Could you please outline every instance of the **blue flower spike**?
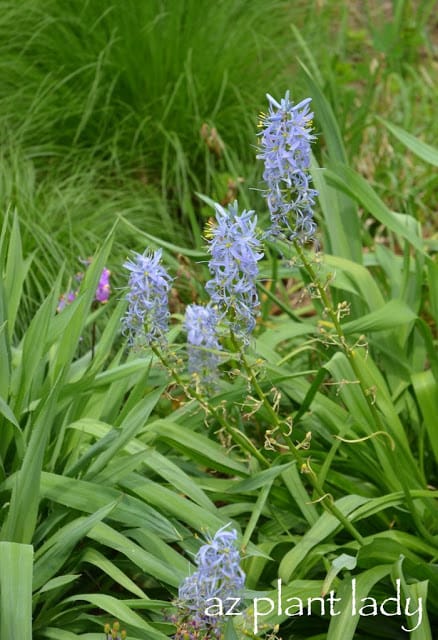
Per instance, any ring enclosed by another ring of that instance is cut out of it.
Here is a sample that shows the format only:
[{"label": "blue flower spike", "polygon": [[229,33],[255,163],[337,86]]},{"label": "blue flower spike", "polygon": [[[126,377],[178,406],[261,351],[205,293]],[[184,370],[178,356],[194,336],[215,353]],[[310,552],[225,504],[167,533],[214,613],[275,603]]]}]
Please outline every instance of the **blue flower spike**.
[{"label": "blue flower spike", "polygon": [[264,169],[263,178],[267,187],[264,191],[271,217],[270,234],[305,243],[315,235],[316,227],[313,218],[313,210],[318,192],[311,187],[312,178],[310,174],[311,154],[311,145],[315,138],[312,132],[312,124],[313,114],[310,110],[310,97],[295,105],[289,98],[288,91],[280,103],[268,94],[269,106],[269,114],[261,114],[260,129],[260,152],[256,158],[264,160]]}]

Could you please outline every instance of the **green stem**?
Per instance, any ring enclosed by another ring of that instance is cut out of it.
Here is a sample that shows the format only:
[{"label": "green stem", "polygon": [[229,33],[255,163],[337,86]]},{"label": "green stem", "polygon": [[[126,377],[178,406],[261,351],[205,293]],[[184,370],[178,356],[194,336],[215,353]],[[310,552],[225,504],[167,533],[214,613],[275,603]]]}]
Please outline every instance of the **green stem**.
[{"label": "green stem", "polygon": [[[289,426],[282,422],[278,416],[260,385],[255,375],[242,350],[240,350],[241,359],[243,366],[254,389],[273,422],[274,426],[281,432],[286,442],[291,453],[295,459],[300,470],[307,469],[309,480],[323,507],[335,517],[360,545],[364,545],[364,539],[356,528],[340,510],[333,503],[330,496],[323,489],[316,475],[302,456],[290,437],[289,432]],[[237,350],[240,346],[232,334],[232,342]]]},{"label": "green stem", "polygon": [[151,348],[153,352],[163,365],[171,374],[176,383],[181,387],[188,400],[196,399],[205,412],[211,414],[217,421],[230,435],[234,442],[243,450],[256,458],[264,468],[270,467],[270,463],[248,438],[237,429],[227,424],[223,416],[212,406],[208,404],[199,392],[195,389],[189,389],[182,379],[178,372],[165,357],[161,351],[156,346],[152,345]]},{"label": "green stem", "polygon": [[385,427],[373,402],[367,389],[356,361],[354,349],[350,347],[347,341],[336,311],[333,306],[325,288],[321,283],[313,268],[312,264],[308,261],[304,251],[298,241],[294,241],[295,248],[312,282],[316,287],[325,309],[328,314],[338,336],[340,341],[340,344],[350,364],[361,389],[376,426],[378,430],[385,431]]}]

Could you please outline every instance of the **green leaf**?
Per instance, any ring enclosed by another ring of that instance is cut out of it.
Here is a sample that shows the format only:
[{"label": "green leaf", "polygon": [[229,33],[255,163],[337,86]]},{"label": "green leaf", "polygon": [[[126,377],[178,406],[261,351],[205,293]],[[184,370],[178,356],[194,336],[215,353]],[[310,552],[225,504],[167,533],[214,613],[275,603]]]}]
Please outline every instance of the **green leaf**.
[{"label": "green leaf", "polygon": [[137,474],[132,473],[120,480],[120,485],[141,497],[146,503],[154,505],[160,513],[169,513],[191,526],[200,531],[205,528],[215,531],[225,524],[215,509],[215,512],[208,511],[170,489]]},{"label": "green leaf", "polygon": [[225,472],[233,472],[243,476],[247,476],[247,471],[244,465],[236,461],[228,454],[224,452],[223,448],[205,436],[199,433],[195,433],[183,428],[177,424],[167,420],[157,420],[147,427],[147,433],[153,434],[157,440],[164,440],[179,450],[185,453],[190,457],[212,468]]},{"label": "green leaf", "polygon": [[371,311],[377,310],[384,305],[385,300],[376,282],[367,268],[343,257],[330,255],[324,255],[323,260],[322,267],[329,266],[330,272],[325,271],[325,275],[335,274],[334,280],[331,283],[332,286],[342,288],[346,287],[348,291],[352,291],[361,297]]},{"label": "green leaf", "polygon": [[56,301],[57,291],[57,284],[52,291],[39,308],[26,331],[23,341],[21,362],[13,377],[13,395],[16,396],[14,408],[17,415],[21,413],[23,404],[28,400],[28,395],[33,385],[35,385],[36,373],[41,366],[46,350],[46,339],[49,332],[50,323]]},{"label": "green leaf", "polygon": [[436,423],[438,414],[438,382],[434,377],[431,371],[412,373],[412,382],[417,400],[419,404],[430,443],[435,460],[438,464],[438,431]]},{"label": "green leaf", "polygon": [[371,569],[362,573],[358,576],[353,578],[348,577],[343,580],[337,591],[336,597],[341,599],[341,605],[339,605],[340,615],[331,617],[330,623],[326,640],[354,640],[356,628],[360,618],[359,613],[361,599],[367,597],[374,585],[385,577],[391,573],[392,565],[383,565]]},{"label": "green leaf", "polygon": [[274,326],[268,328],[256,341],[255,351],[258,356],[263,347],[267,347],[272,350],[282,342],[288,340],[312,334],[316,332],[315,326],[308,323],[291,322],[288,318],[285,322],[283,319],[272,324]]},{"label": "green leaf", "polygon": [[[22,254],[22,247],[18,216],[15,211],[9,239],[8,255],[5,267],[4,280],[5,293],[7,302],[8,316],[8,328],[9,338],[12,340],[17,313],[22,293],[23,284],[30,266],[32,259],[31,257],[24,260]],[[3,266],[0,265],[0,272]]]},{"label": "green leaf", "polygon": [[322,592],[322,596],[325,596],[329,590],[332,583],[335,578],[339,573],[341,571],[345,569],[351,570],[355,569],[357,562],[356,557],[344,553],[337,557],[333,560],[330,568],[324,581]]},{"label": "green leaf", "polygon": [[11,542],[0,542],[0,637],[6,639],[32,640],[32,580],[33,550],[32,546],[25,544],[18,544]]},{"label": "green leaf", "polygon": [[95,296],[96,289],[103,269],[107,261],[110,251],[113,239],[113,232],[111,232],[89,266],[81,283],[79,294],[75,301],[70,306],[72,315],[68,325],[68,331],[63,332],[59,341],[51,372],[52,379],[56,378],[61,370],[70,364],[75,354],[80,337],[85,325],[90,308]]},{"label": "green leaf", "polygon": [[234,627],[233,620],[232,618],[228,618],[228,619],[225,626],[224,632],[224,636],[223,640],[239,640]]},{"label": "green leaf", "polygon": [[422,160],[434,166],[438,167],[438,150],[435,148],[421,141],[417,138],[403,129],[381,118],[378,118],[396,138]]},{"label": "green leaf", "polygon": [[[292,575],[301,562],[305,559],[308,553],[318,544],[322,542],[329,536],[335,532],[341,526],[338,520],[331,514],[326,512],[321,515],[316,523],[310,528],[296,545],[282,558],[279,568],[279,575],[284,582],[288,583]],[[367,500],[362,497],[353,495],[349,495],[337,500],[335,504],[340,511],[347,516]]]},{"label": "green leaf", "polygon": [[[25,443],[23,435],[18,422],[14,414],[8,404],[4,400],[0,395],[0,413],[10,422],[14,429],[15,437],[15,444],[20,461],[23,457],[25,448]],[[0,338],[1,341],[1,335]]]},{"label": "green leaf", "polygon": [[68,507],[87,513],[92,513],[114,501],[118,502],[111,514],[111,519],[125,526],[141,527],[148,526],[161,537],[173,541],[179,539],[180,537],[174,526],[158,512],[142,501],[130,496],[123,494],[115,489],[94,483],[43,472],[41,480],[41,496]]},{"label": "green leaf", "polygon": [[291,462],[286,464],[273,466],[270,468],[254,474],[251,477],[238,482],[231,487],[228,491],[230,493],[240,493],[249,492],[258,489],[268,483],[272,483],[276,477],[291,467],[295,463]]},{"label": "green leaf", "polygon": [[[400,580],[400,588],[407,605],[407,600],[409,597],[409,608],[405,607],[405,623],[403,627],[409,634],[409,636],[415,640],[432,640],[431,630],[427,614],[427,603],[428,581],[424,581],[408,584],[404,574],[403,566],[405,562],[405,556],[401,555],[393,570],[393,579]],[[412,619],[412,614],[415,610],[417,612],[416,617]],[[407,614],[408,610],[411,614],[409,617]],[[437,583],[435,579],[433,586]]]},{"label": "green leaf", "polygon": [[248,545],[264,509],[268,500],[272,485],[274,479],[270,479],[261,489],[258,494],[255,504],[251,507],[251,514],[242,538],[242,548],[247,548]]},{"label": "green leaf", "polygon": [[311,77],[313,77],[315,82],[321,87],[324,83],[324,78],[312,53],[311,49],[306,41],[303,37],[300,30],[292,23],[290,26],[296,40],[298,44],[302,50],[305,56],[311,71]]},{"label": "green leaf", "polygon": [[[314,178],[316,187],[320,192],[325,225],[327,229],[329,242],[329,252],[352,260],[358,263],[362,263],[361,230],[356,204],[344,194],[334,191],[326,182],[324,174],[319,170],[313,158],[312,165],[312,174]],[[305,74],[317,120],[321,127],[328,151],[329,158],[328,167],[338,163],[347,164],[348,160],[339,126],[330,103],[325,96],[321,87],[315,80],[305,64],[299,60],[301,66]]]},{"label": "green leaf", "polygon": [[[352,260],[360,257],[360,242],[355,242],[353,246],[350,244],[347,229],[343,224],[344,210],[344,203],[351,208],[352,201],[347,196],[328,184],[323,171],[317,163],[316,159],[312,155],[311,171],[315,187],[318,192],[318,202],[321,208],[323,216],[322,231],[326,231],[324,244],[328,253],[341,257]],[[354,216],[357,216],[357,212],[354,212]]]},{"label": "green leaf", "polygon": [[305,74],[312,98],[312,105],[315,111],[316,116],[322,127],[330,157],[333,161],[347,164],[347,156],[343,142],[343,140],[336,118],[329,102],[324,95],[320,87],[315,81],[312,75],[304,63],[299,60],[301,66]]},{"label": "green leaf", "polygon": [[[89,538],[99,543],[117,551],[122,554],[134,563],[134,565],[140,569],[142,573],[146,573],[152,577],[174,587],[178,586],[187,574],[181,570],[179,566],[169,563],[163,558],[156,555],[148,550],[142,548],[126,536],[107,525],[103,522],[99,523],[87,534]],[[189,562],[186,567],[189,568]]]},{"label": "green leaf", "polygon": [[6,304],[4,296],[2,279],[0,277],[0,397],[7,399],[9,395],[9,391],[11,370],[11,348],[7,328],[7,315]]},{"label": "green leaf", "polygon": [[309,525],[315,524],[318,519],[318,512],[316,506],[309,501],[309,496],[304,485],[302,476],[299,472],[296,465],[294,465],[282,473],[282,478],[284,483],[296,504],[298,508],[301,512]]},{"label": "green leaf", "polygon": [[[54,627],[47,627],[40,631],[43,637],[48,638],[52,640],[92,640],[91,637],[84,638],[82,634],[80,636],[69,631],[64,630]],[[102,633],[96,635],[95,638],[97,640],[102,640]]]},{"label": "green leaf", "polygon": [[360,427],[358,433],[373,436],[369,441],[377,455],[378,460],[385,474],[388,486],[394,490],[400,489],[401,473],[405,474],[413,488],[422,485],[420,476],[412,454],[404,427],[400,420],[385,379],[370,356],[358,349],[350,351],[355,368],[354,372],[344,353],[338,351],[326,365],[337,382],[361,379],[361,384],[365,390],[375,390],[375,407],[381,411],[381,432],[388,432],[395,443],[400,468],[396,469],[394,462],[394,454],[391,449],[391,442],[388,438],[380,436],[376,437],[372,435],[377,431],[374,417],[361,389],[358,384],[343,384],[340,394],[348,409],[349,413]]},{"label": "green leaf", "polygon": [[33,586],[34,590],[45,584],[63,565],[69,557],[75,545],[79,543],[95,525],[98,522],[102,520],[112,512],[118,502],[114,501],[100,509],[86,518],[79,518],[69,523],[62,528],[39,549],[35,557]]},{"label": "green leaf", "polygon": [[422,239],[417,236],[412,234],[408,225],[409,219],[408,215],[401,217],[390,211],[366,180],[350,168],[342,165],[338,165],[335,172],[328,170],[324,172],[329,183],[334,185],[355,199],[382,224],[395,233],[406,240],[421,253],[425,253]]},{"label": "green leaf", "polygon": [[101,609],[120,621],[124,625],[130,625],[138,629],[148,633],[148,640],[168,640],[167,636],[156,630],[152,626],[145,622],[143,618],[136,613],[126,604],[121,600],[105,594],[88,594],[75,595],[70,597],[65,600],[61,604],[72,602],[84,601],[95,607]]},{"label": "green leaf", "polygon": [[86,374],[91,378],[97,373],[101,371],[103,363],[108,359],[114,340],[120,332],[120,320],[126,308],[126,300],[122,299],[117,306],[112,312],[109,319],[106,323],[103,333],[98,342],[95,349],[94,357]]},{"label": "green leaf", "polygon": [[[432,640],[432,634],[426,606],[427,602],[428,588],[428,581],[423,581],[410,584],[404,583],[403,588],[405,598],[410,598],[410,603],[409,612],[421,610],[421,623],[419,617],[419,613],[414,617],[409,617],[408,621],[403,625],[409,632],[409,637],[413,640]],[[421,598],[421,607],[419,602]]]},{"label": "green leaf", "polygon": [[40,482],[45,450],[50,435],[57,400],[59,392],[60,381],[57,380],[44,403],[42,403],[35,421],[21,467],[14,478],[9,511],[1,533],[3,539],[25,543],[31,542],[37,521],[40,498]]},{"label": "green leaf", "polygon": [[[202,507],[212,512],[216,509],[213,503],[203,491],[198,486],[191,477],[181,470],[178,465],[152,447],[145,444],[137,438],[132,438],[123,446],[123,451],[130,455],[126,463],[127,474],[131,471],[130,464],[137,468],[142,465],[147,466],[150,470],[159,475],[167,481],[182,494],[187,496]],[[112,432],[111,426],[99,421],[85,418],[67,426],[71,428],[92,435],[101,440]],[[110,482],[112,478],[117,480],[125,475],[123,466],[118,463],[116,472],[108,468],[101,472],[96,480],[100,483]],[[137,457],[140,462],[136,462]]]},{"label": "green leaf", "polygon": [[198,486],[188,474],[181,470],[179,466],[167,457],[150,447],[146,447],[147,454],[144,458],[144,464],[167,481],[173,488],[189,498],[205,509],[211,512],[215,512],[216,508],[214,504],[204,492]]},{"label": "green leaf", "polygon": [[[418,536],[401,531],[397,531],[393,530],[384,530],[374,534],[371,538],[367,538],[365,545],[359,549],[358,556],[358,563],[360,567],[370,568],[379,564],[385,564],[389,561],[395,561],[400,558],[401,553],[408,559],[418,564],[421,562],[420,558],[426,556],[434,558],[436,554],[436,546],[425,542]],[[367,518],[374,513],[378,513],[389,506],[382,504],[380,509],[376,509],[369,514],[363,514],[363,518]],[[400,496],[398,502],[394,501],[395,506],[403,503],[403,497],[400,491]],[[432,492],[431,500],[438,498],[438,492]],[[434,572],[438,572],[438,567],[435,567]],[[415,498],[418,492],[413,492]],[[382,500],[381,497],[376,500]],[[396,557],[392,556],[396,553]]]},{"label": "green leaf", "polygon": [[390,301],[385,305],[379,309],[368,314],[358,319],[346,323],[341,326],[346,334],[361,333],[365,333],[373,331],[378,331],[389,330],[395,327],[415,321],[416,315],[403,301],[394,299]]},{"label": "green leaf", "polygon": [[39,592],[40,594],[46,592],[59,588],[71,583],[80,578],[81,574],[65,574],[57,577],[50,580],[41,588]]},{"label": "green leaf", "polygon": [[67,385],[64,391],[65,395],[74,396],[85,390],[87,391],[97,389],[101,387],[106,387],[113,383],[135,375],[139,376],[143,374],[148,370],[149,366],[148,360],[143,358],[130,361],[106,370],[96,375],[94,379],[90,379],[87,375],[82,379]]},{"label": "green leaf", "polygon": [[[129,541],[135,540],[140,547],[157,558],[162,560],[166,565],[171,567],[175,575],[174,580],[179,579],[180,582],[185,578],[192,568],[190,561],[183,555],[178,547],[174,544],[165,542],[147,528],[138,528],[125,530],[124,534]],[[190,553],[192,550],[192,536],[188,533],[190,541]],[[184,539],[184,544],[188,541]],[[183,541],[181,541],[180,545],[183,545]],[[133,555],[134,563],[135,559]]]},{"label": "green leaf", "polygon": [[[94,548],[89,547],[85,552],[81,559],[81,562],[92,564],[97,569],[107,574],[115,584],[119,585],[139,598],[147,599],[147,596],[143,590],[120,569],[106,557]],[[127,540],[127,544],[129,544],[129,540]]]},{"label": "green leaf", "polygon": [[112,432],[116,436],[106,449],[96,458],[86,474],[86,479],[92,479],[98,472],[102,470],[115,455],[119,451],[124,447],[124,445],[134,438],[147,422],[152,411],[160,398],[165,388],[164,386],[151,392],[140,402],[138,402],[125,419],[118,429]]},{"label": "green leaf", "polygon": [[438,324],[438,264],[437,264],[429,260],[428,267],[428,279],[430,298],[430,306],[432,315],[436,323]]},{"label": "green leaf", "polygon": [[[154,236],[135,226],[126,219],[121,216],[120,218],[123,223],[135,230],[138,235],[144,238],[153,244],[153,246],[160,247],[169,250],[171,255],[179,254],[187,256],[197,260],[205,260],[208,254],[204,251],[189,249],[166,241],[161,238]],[[201,199],[205,199],[206,197],[196,193]]]},{"label": "green leaf", "polygon": [[[390,507],[396,506],[403,503],[405,499],[404,491],[397,491],[375,498],[364,498],[362,503],[351,515],[352,520],[368,518],[372,515]],[[438,490],[433,491],[425,489],[423,490],[413,490],[410,492],[412,498],[425,498],[433,501],[438,498]]]},{"label": "green leaf", "polygon": [[8,404],[4,401],[2,397],[0,397],[0,413],[10,422],[21,432],[18,422],[13,412],[10,408]]}]

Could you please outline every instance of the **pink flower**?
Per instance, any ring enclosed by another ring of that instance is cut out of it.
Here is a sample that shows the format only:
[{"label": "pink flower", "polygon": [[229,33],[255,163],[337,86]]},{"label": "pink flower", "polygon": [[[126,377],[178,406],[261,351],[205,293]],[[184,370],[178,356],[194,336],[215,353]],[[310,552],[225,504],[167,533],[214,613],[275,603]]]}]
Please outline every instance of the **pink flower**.
[{"label": "pink flower", "polygon": [[105,267],[102,272],[98,285],[95,296],[95,300],[101,303],[106,303],[109,298],[111,290],[109,281],[111,272]]},{"label": "pink flower", "polygon": [[[110,270],[105,267],[102,272],[99,281],[95,294],[94,300],[103,304],[107,302],[111,292],[109,279],[111,274]],[[60,313],[64,308],[75,300],[78,294],[78,290],[71,290],[66,293],[61,295],[57,308],[57,312]],[[83,272],[76,273],[75,280],[80,283],[84,276]],[[91,263],[91,258],[83,262],[88,265]]]},{"label": "pink flower", "polygon": [[60,297],[57,308],[57,312],[60,313],[66,306],[74,301],[77,296],[77,291],[70,290],[70,291],[65,294],[62,294]]}]

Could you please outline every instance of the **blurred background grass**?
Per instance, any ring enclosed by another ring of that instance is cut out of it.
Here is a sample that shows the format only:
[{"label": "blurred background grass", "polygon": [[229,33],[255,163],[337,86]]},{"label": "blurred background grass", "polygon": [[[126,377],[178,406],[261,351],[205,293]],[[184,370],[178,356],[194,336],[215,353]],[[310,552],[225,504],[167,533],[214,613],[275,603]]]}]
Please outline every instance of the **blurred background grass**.
[{"label": "blurred background grass", "polygon": [[[65,262],[68,272],[77,271],[78,257],[89,256],[120,215],[150,234],[188,246],[200,246],[204,218],[208,213],[193,193],[201,192],[224,203],[238,196],[243,204],[264,211],[257,189],[260,171],[255,161],[256,115],[266,105],[265,92],[280,97],[288,88],[296,102],[311,93],[298,59],[307,66],[331,105],[345,142],[349,162],[369,181],[395,210],[407,211],[424,223],[427,234],[436,233],[437,177],[429,167],[408,153],[375,117],[381,115],[433,145],[438,137],[438,125],[434,113],[437,97],[438,54],[436,1],[395,0],[391,2],[224,0],[213,3],[206,0],[110,0],[4,0],[0,2],[0,216],[9,208],[18,209],[24,233],[25,252],[36,251],[33,295],[37,301]],[[142,250],[145,243],[133,229],[121,224],[116,240],[114,262],[119,262],[129,248]],[[324,139],[321,135],[317,152],[324,160]]]}]

